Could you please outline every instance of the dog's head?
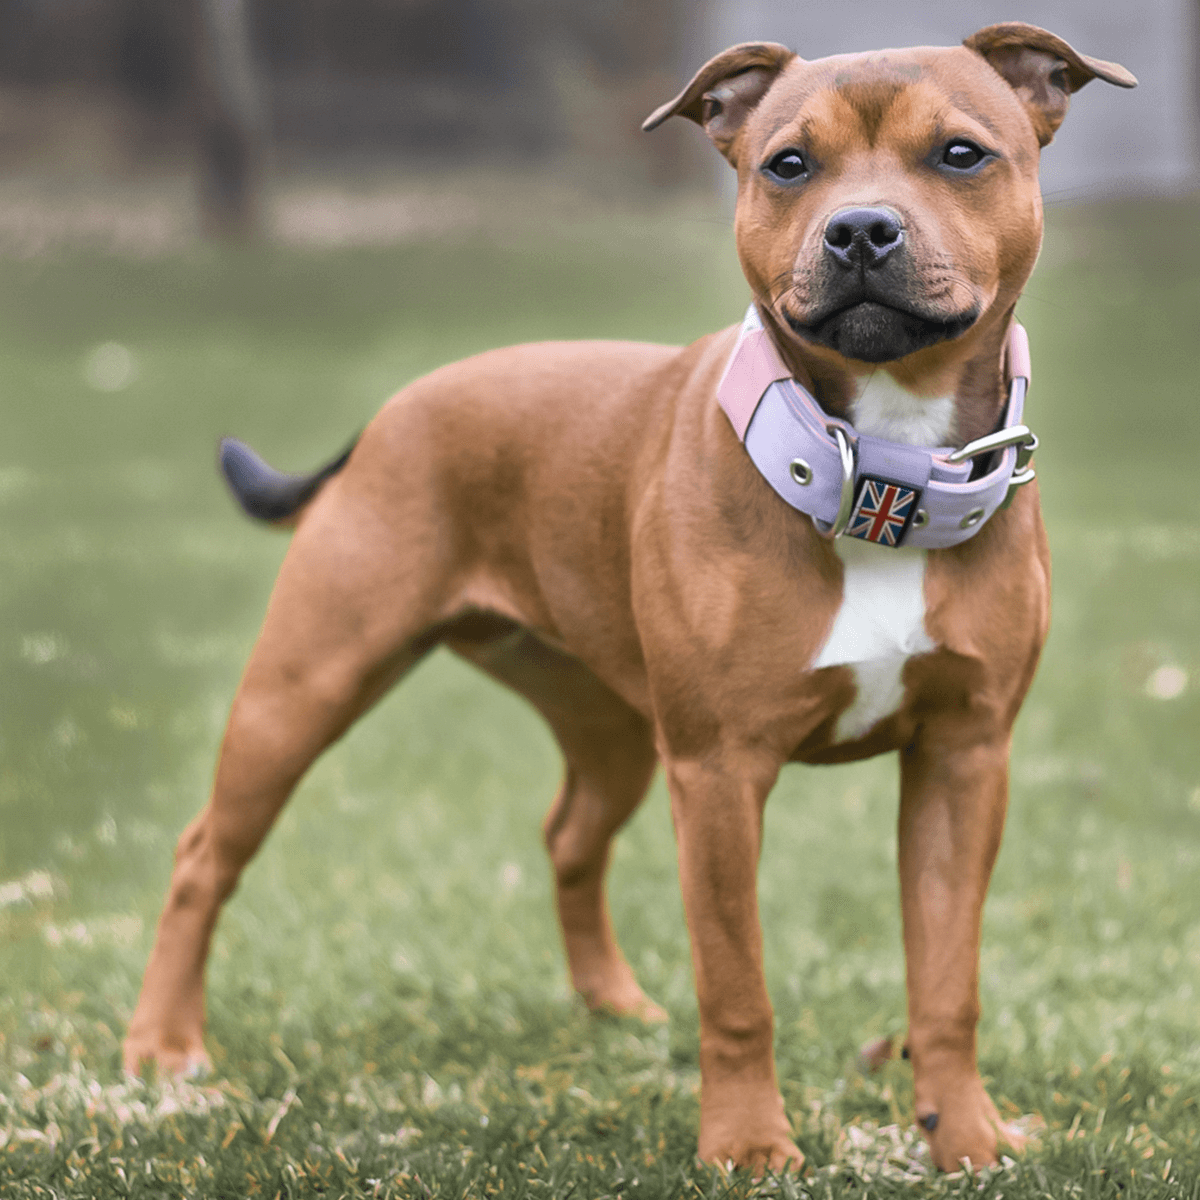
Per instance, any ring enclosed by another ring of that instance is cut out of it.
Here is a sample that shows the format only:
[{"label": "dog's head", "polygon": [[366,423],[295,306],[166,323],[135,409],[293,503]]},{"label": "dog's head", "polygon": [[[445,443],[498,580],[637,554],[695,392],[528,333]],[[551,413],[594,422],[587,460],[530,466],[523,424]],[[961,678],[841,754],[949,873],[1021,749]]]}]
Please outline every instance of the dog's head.
[{"label": "dog's head", "polygon": [[955,48],[922,48],[840,56],[808,62],[777,43],[752,43],[731,47],[708,62],[679,95],[647,118],[646,130],[677,114],[697,122],[739,174],[736,232],[739,258],[757,300],[817,358],[883,364],[943,343],[957,343],[989,313],[1007,315],[1033,267],[1041,241],[1042,214],[1037,175],[1040,148],[1050,141],[1066,113],[1071,94],[1096,77],[1127,88],[1137,82],[1123,67],[1081,55],[1059,37],[1033,26],[1011,23],[986,27]]}]

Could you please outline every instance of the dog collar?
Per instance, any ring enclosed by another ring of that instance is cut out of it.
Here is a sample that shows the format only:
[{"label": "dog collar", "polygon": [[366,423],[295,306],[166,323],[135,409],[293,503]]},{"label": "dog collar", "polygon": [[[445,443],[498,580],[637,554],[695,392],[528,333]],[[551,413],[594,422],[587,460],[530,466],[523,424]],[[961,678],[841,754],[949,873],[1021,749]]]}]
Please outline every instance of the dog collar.
[{"label": "dog collar", "polygon": [[[1033,480],[1035,473],[1029,463],[1038,438],[1021,422],[1030,373],[1028,339],[1022,326],[1013,321],[1007,343],[1007,366],[1011,381],[1001,429],[957,449],[910,446],[857,432],[850,423],[825,413],[812,395],[792,377],[752,303],[716,396],[757,469],[785,503],[810,516],[818,530],[827,537],[851,536],[883,545],[937,549],[955,546],[974,536],[997,510],[1007,505],[1016,488]],[[978,478],[971,479],[974,460],[987,454],[990,465]]]}]

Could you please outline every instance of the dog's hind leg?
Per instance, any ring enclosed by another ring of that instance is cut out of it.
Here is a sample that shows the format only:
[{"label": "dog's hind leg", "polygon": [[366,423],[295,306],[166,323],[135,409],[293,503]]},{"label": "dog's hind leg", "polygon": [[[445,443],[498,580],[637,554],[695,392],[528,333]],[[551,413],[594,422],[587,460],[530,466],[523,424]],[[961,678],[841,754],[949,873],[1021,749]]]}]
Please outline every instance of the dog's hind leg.
[{"label": "dog's hind leg", "polygon": [[172,878],[140,995],[124,1048],[124,1066],[134,1072],[149,1060],[171,1074],[205,1066],[203,979],[211,936],[221,907],[304,773],[321,752],[330,745],[434,643],[448,585],[435,533],[402,533],[406,529],[437,530],[428,513],[404,512],[399,521],[381,515],[368,491],[339,476],[315,499],[300,524],[277,580],[262,629],[231,708],[210,801],[180,838]]},{"label": "dog's hind leg", "polygon": [[544,834],[555,877],[557,907],[573,986],[593,1011],[639,1017],[650,1022],[664,1020],[667,1014],[644,994],[616,941],[603,888],[612,838],[646,795],[657,761],[651,726],[647,720],[612,691],[582,662],[549,646],[521,629],[507,638],[482,645],[465,644],[448,636],[446,644],[522,695],[544,716],[560,744],[565,760],[565,778],[544,823]]}]

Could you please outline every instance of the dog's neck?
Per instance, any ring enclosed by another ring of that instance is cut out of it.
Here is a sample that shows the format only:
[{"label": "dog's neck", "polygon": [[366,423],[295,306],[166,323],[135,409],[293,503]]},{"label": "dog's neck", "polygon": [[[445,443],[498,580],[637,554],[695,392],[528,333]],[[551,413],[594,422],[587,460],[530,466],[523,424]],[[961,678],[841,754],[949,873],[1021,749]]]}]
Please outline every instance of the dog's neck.
[{"label": "dog's neck", "polygon": [[849,408],[849,419],[856,429],[865,434],[900,443],[924,447],[938,447],[953,444],[956,410],[954,396],[930,398],[920,397],[902,387],[892,376],[883,371],[876,371],[856,379],[857,394],[852,398]]},{"label": "dog's neck", "polygon": [[952,354],[924,352],[900,363],[875,365],[838,360],[831,353],[817,354],[801,343],[771,312],[759,307],[760,315],[786,365],[829,414],[847,420],[863,433],[906,444],[930,447],[959,446],[993,431],[1000,422],[1008,395],[1003,352],[1012,316],[1011,311],[973,330],[963,348]]}]

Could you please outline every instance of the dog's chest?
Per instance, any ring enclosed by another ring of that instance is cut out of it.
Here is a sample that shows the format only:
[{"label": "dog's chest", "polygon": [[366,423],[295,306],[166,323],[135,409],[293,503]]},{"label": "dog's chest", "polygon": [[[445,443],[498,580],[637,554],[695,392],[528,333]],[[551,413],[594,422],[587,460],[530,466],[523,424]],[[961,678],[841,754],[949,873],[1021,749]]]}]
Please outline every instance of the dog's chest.
[{"label": "dog's chest", "polygon": [[[925,576],[927,551],[886,547],[844,536],[833,544],[843,564],[843,586],[841,602],[823,646],[811,664],[813,669],[846,665],[852,670],[856,689],[854,701],[838,716],[834,736],[837,743],[854,741],[864,736],[881,720],[898,710],[904,699],[902,674],[909,658],[936,648],[925,627]],[[953,398],[921,399],[903,390],[881,371],[869,378],[853,405],[853,423],[859,431],[909,445],[946,445],[954,415]]]}]

